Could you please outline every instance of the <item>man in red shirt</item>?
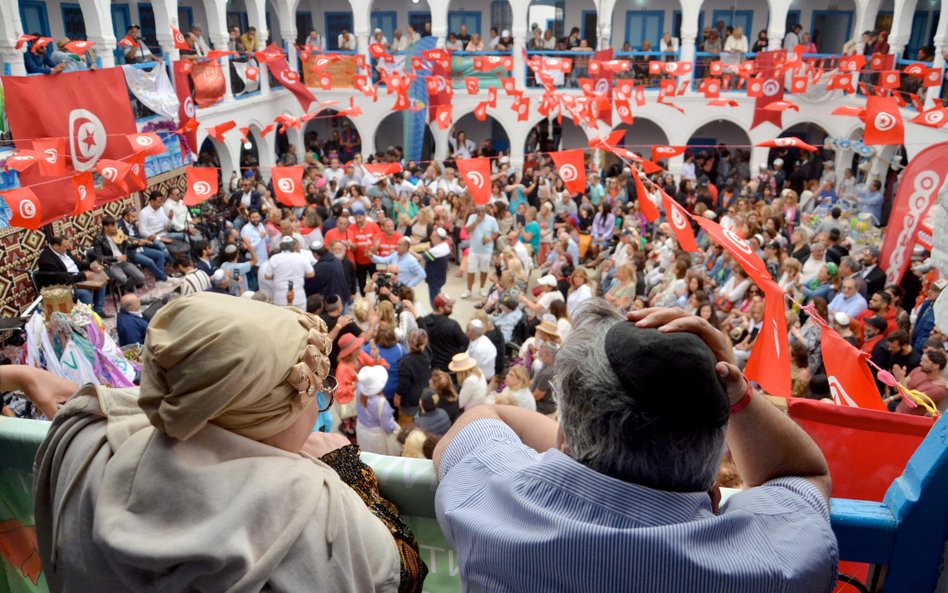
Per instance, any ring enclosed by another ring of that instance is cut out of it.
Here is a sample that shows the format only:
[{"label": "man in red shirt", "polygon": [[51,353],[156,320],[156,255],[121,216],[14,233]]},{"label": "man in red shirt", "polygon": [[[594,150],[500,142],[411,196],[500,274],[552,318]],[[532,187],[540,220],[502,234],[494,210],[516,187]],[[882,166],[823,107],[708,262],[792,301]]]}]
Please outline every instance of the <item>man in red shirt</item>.
[{"label": "man in red shirt", "polygon": [[[907,374],[904,367],[896,365],[893,369],[893,373],[898,381],[910,389],[920,391],[930,398],[940,410],[944,407],[940,404],[946,395],[946,380],[941,376],[941,372],[945,367],[948,361],[944,352],[931,351],[921,357],[920,365]],[[913,406],[907,403],[905,398],[897,395],[886,399],[887,404],[896,400],[900,400],[895,411],[900,413],[926,416],[926,409],[918,405]]]},{"label": "man in red shirt", "polygon": [[379,225],[367,218],[364,207],[361,203],[355,202],[352,209],[356,224],[349,225],[348,230],[349,241],[352,245],[355,259],[357,280],[361,294],[365,297],[365,286],[368,275],[375,270],[375,265],[371,259],[372,255],[368,250],[373,247],[376,238],[380,233]]},{"label": "man in red shirt", "polygon": [[867,309],[864,310],[855,317],[856,327],[854,328],[857,338],[862,342],[867,339],[864,332],[866,320],[872,317],[877,316],[881,317],[886,320],[887,326],[882,335],[886,336],[898,329],[896,319],[897,309],[891,306],[892,297],[888,292],[882,291],[878,291],[873,294],[868,302]]},{"label": "man in red shirt", "polygon": [[350,226],[349,216],[350,212],[345,208],[336,220],[336,226],[325,233],[323,244],[331,246],[336,241],[341,241],[348,247],[347,258],[355,264],[355,260],[349,237],[348,230]]},{"label": "man in red shirt", "polygon": [[397,242],[403,235],[395,230],[395,222],[390,218],[385,218],[381,224],[381,232],[375,237],[375,243],[377,254],[381,257],[386,257],[395,251]]}]

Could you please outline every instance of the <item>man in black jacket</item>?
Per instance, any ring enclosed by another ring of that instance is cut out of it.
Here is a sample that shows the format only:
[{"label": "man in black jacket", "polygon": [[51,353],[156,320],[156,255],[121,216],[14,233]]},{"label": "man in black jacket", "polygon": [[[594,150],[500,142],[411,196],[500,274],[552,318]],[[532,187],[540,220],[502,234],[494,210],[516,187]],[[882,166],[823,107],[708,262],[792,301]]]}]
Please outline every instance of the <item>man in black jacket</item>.
[{"label": "man in black jacket", "polygon": [[866,285],[867,293],[871,295],[884,289],[886,278],[886,273],[877,266],[880,253],[878,246],[873,245],[866,248],[863,253],[862,262],[864,267],[861,273]]},{"label": "man in black jacket", "polygon": [[143,285],[145,280],[144,274],[127,258],[128,241],[124,234],[119,234],[117,222],[114,217],[107,215],[102,218],[102,232],[95,237],[93,244],[93,250],[97,262],[106,266],[110,278],[123,287],[125,292],[135,292],[136,288]]},{"label": "man in black jacket", "polygon": [[244,176],[239,183],[239,189],[231,194],[230,201],[228,205],[234,215],[243,210],[249,211],[252,210],[261,210],[262,204],[262,200],[258,192],[253,189],[253,179]]},{"label": "man in black jacket", "polygon": [[161,250],[153,248],[153,242],[149,241],[141,236],[137,227],[138,211],[133,207],[127,207],[123,212],[122,218],[118,222],[120,230],[124,233],[127,238],[128,248],[125,255],[133,262],[151,271],[157,282],[167,281],[167,276],[164,270],[166,261],[165,254]]},{"label": "man in black jacket", "polygon": [[[95,262],[88,262],[83,258],[78,258],[72,254],[73,247],[71,239],[63,236],[53,236],[46,247],[40,255],[37,262],[37,271],[35,277],[37,286],[41,288],[47,286],[60,284],[71,285],[94,279],[97,273],[103,270],[102,266]],[[106,298],[106,289],[104,286],[94,291],[80,288],[74,288],[75,297],[78,301],[92,305],[94,311],[101,317],[106,317],[104,310]]]},{"label": "man in black jacket", "polygon": [[305,279],[304,284],[306,295],[311,296],[316,294],[322,295],[325,301],[333,294],[342,296],[345,304],[345,299],[350,296],[349,289],[341,260],[331,253],[321,241],[316,241],[310,245],[310,249],[317,262],[313,265],[315,277]]},{"label": "man in black jacket", "polygon": [[450,373],[448,366],[453,356],[466,351],[470,340],[457,321],[450,318],[453,308],[454,300],[446,295],[438,294],[433,301],[434,312],[417,320],[419,328],[426,330],[428,334],[433,367]]}]

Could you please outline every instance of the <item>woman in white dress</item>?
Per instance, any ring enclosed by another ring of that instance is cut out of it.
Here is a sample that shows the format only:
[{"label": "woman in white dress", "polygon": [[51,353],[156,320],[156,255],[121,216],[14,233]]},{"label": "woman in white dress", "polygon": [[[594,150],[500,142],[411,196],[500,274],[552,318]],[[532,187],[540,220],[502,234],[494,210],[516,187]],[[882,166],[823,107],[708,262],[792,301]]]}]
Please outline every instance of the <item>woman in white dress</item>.
[{"label": "woman in white dress", "polygon": [[574,270],[570,280],[572,286],[567,297],[567,312],[571,318],[575,316],[575,311],[579,304],[593,297],[593,293],[589,283],[589,274],[585,267],[577,267]]},{"label": "woman in white dress", "polygon": [[454,356],[449,364],[449,369],[456,374],[456,383],[460,385],[459,398],[459,405],[462,409],[467,410],[479,404],[494,404],[494,395],[489,393],[487,382],[483,374],[477,366],[477,361],[465,353],[461,353]]}]

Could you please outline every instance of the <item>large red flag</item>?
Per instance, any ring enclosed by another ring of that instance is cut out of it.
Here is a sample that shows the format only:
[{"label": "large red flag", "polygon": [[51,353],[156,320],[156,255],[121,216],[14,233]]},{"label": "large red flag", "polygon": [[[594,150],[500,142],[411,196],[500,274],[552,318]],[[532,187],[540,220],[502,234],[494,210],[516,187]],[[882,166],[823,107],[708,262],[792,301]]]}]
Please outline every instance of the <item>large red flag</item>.
[{"label": "large red flag", "polygon": [[948,176],[948,142],[943,142],[925,148],[911,159],[901,177],[898,192],[893,203],[878,266],[886,272],[886,284],[899,284],[904,273],[910,264],[912,252],[918,233],[920,224],[924,221],[931,206],[937,201],[940,188],[944,185]]},{"label": "large red flag", "polygon": [[[138,132],[128,97],[126,83],[121,69],[99,69],[60,73],[55,76],[2,77],[5,99],[6,114],[17,148],[31,149],[33,138],[64,138],[73,168],[79,171],[93,170],[99,158],[122,158],[128,155],[128,144],[125,135]],[[75,192],[70,175],[52,179],[42,176],[39,167],[31,167],[20,175],[21,186],[29,186],[42,181],[46,182],[32,188],[42,206],[38,211],[44,225],[75,211]],[[120,198],[120,192],[106,187],[101,193],[104,199]]]},{"label": "large red flag", "polygon": [[314,96],[300,79],[299,74],[289,68],[286,59],[282,57],[271,61],[268,64],[270,71],[283,87],[290,91],[299,101],[304,112],[307,111],[311,103],[316,100]]},{"label": "large red flag", "polygon": [[556,166],[557,173],[563,180],[567,189],[573,194],[586,192],[586,175],[584,159],[585,153],[584,149],[575,149],[566,151],[552,152],[550,154]]},{"label": "large red flag", "polygon": [[784,294],[777,284],[767,278],[768,282],[761,286],[765,293],[765,312],[763,322],[744,371],[747,376],[758,383],[768,394],[788,398],[792,396],[791,364],[786,319]]},{"label": "large red flag", "polygon": [[403,171],[403,166],[399,163],[395,162],[393,163],[368,163],[361,165],[364,170],[374,176],[380,177],[381,176],[392,175]]},{"label": "large red flag", "polygon": [[904,143],[904,125],[897,101],[894,97],[881,97],[873,96],[867,98],[866,113],[866,127],[863,140],[866,145],[900,145]]},{"label": "large red flag", "polygon": [[220,64],[215,60],[208,60],[194,63],[191,72],[194,88],[194,102],[198,107],[203,108],[216,104],[224,97],[226,89],[224,76]]},{"label": "large red flag", "polygon": [[662,196],[666,217],[675,233],[677,240],[683,250],[691,252],[698,252],[698,247],[688,214],[683,207],[673,200],[664,190],[659,190]]},{"label": "large red flag", "polygon": [[302,180],[303,172],[303,166],[287,166],[285,167],[273,167],[271,171],[274,194],[278,201],[284,204],[296,207],[306,206]]},{"label": "large red flag", "polygon": [[[174,80],[176,92],[179,102],[179,127],[184,128],[191,121],[196,122],[195,113],[195,104],[192,97],[190,76],[191,64],[187,61],[175,61],[174,66]],[[185,154],[197,153],[199,148],[196,143],[197,125],[188,126],[188,131],[181,136],[182,140],[186,145]]]},{"label": "large red flag", "polygon": [[633,167],[632,176],[636,190],[636,199],[642,213],[650,223],[656,220],[660,217],[660,212],[653,202],[638,172]]},{"label": "large red flag", "polygon": [[476,205],[482,205],[486,204],[490,201],[491,189],[491,171],[490,158],[482,158],[464,159],[456,159],[455,162],[461,175],[465,181],[469,192]]},{"label": "large red flag", "polygon": [[757,98],[755,105],[754,117],[751,129],[764,122],[770,122],[782,129],[782,112],[763,109],[772,102],[783,100],[784,85],[777,67],[779,59],[785,58],[785,52],[780,50],[757,53],[756,62],[761,80],[761,94]]},{"label": "large red flag", "polygon": [[[601,95],[608,97],[612,95],[614,72],[613,68],[601,67],[598,73],[593,75],[594,87],[595,92]],[[602,62],[609,62],[613,60],[613,48],[596,51],[593,59]],[[606,109],[600,111],[597,118],[611,126],[612,124],[612,109]]]},{"label": "large red flag", "polygon": [[846,406],[887,411],[866,361],[870,355],[857,349],[830,328],[823,326],[821,334],[821,351],[831,394],[836,404]]},{"label": "large red flag", "polygon": [[39,229],[42,225],[42,209],[40,201],[31,189],[27,187],[23,187],[4,192],[0,195],[5,201],[12,213],[11,217],[9,221],[10,226],[32,229]]},{"label": "large red flag", "polygon": [[202,168],[193,166],[187,169],[187,189],[183,199],[185,205],[190,206],[194,206],[207,200],[217,193],[219,184],[218,179],[219,173],[219,169],[215,168]]},{"label": "large red flag", "polygon": [[764,283],[772,281],[764,263],[757,255],[748,243],[731,229],[725,229],[715,222],[704,217],[694,217],[695,221],[709,236],[713,240],[724,248],[742,267],[753,281],[763,288]]}]

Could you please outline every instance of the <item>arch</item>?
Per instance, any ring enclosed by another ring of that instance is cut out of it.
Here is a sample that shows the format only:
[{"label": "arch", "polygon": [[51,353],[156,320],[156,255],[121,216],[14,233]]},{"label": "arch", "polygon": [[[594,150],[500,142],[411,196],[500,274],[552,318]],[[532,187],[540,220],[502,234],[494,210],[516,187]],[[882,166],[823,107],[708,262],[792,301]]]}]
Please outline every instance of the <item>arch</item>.
[{"label": "arch", "polygon": [[[587,40],[591,48],[596,49],[601,18],[598,3],[593,0],[577,0],[566,4],[564,9],[561,13],[553,0],[530,0],[527,4],[525,13],[526,18],[527,35],[535,22],[541,30],[547,29],[547,23],[551,23],[554,36],[558,39],[568,36],[571,29],[577,26],[580,30],[580,37]],[[582,15],[585,12],[592,12],[595,16],[595,26],[584,26]]]},{"label": "arch", "polygon": [[[447,136],[452,137],[459,131],[464,131],[467,137],[475,142],[479,149],[485,140],[492,140],[494,150],[501,151],[508,155],[511,151],[513,136],[508,130],[507,125],[501,118],[488,113],[486,121],[482,122],[476,119],[472,109],[457,114]],[[502,135],[502,140],[497,134],[498,128]]]},{"label": "arch", "polygon": [[636,116],[632,125],[620,123],[613,127],[613,130],[626,129],[626,134],[623,141],[623,145],[646,158],[651,160],[651,145],[670,144],[670,139],[662,126],[651,119]]},{"label": "arch", "polygon": [[[265,137],[261,133],[262,127],[258,121],[254,120],[247,125],[250,132],[248,137],[252,142],[256,150],[258,165],[262,173],[268,175],[271,168],[276,164],[275,145],[275,134],[271,132],[271,134]],[[242,151],[246,147],[240,147]]]},{"label": "arch", "polygon": [[405,151],[405,158],[409,160],[431,160],[435,153],[435,137],[430,124],[425,124],[420,150],[420,157],[414,157],[408,154],[409,147],[406,136],[406,119],[416,115],[407,110],[403,110],[389,113],[379,121],[375,128],[373,136],[375,152],[384,152],[391,146],[401,146]]},{"label": "arch", "polygon": [[[564,150],[587,147],[589,138],[593,135],[599,135],[604,126],[600,126],[600,130],[591,130],[583,126],[576,126],[568,114],[562,114],[562,124],[557,123],[558,118],[540,116],[532,119],[522,129],[524,133],[523,139],[526,152],[531,152],[535,150],[538,141],[542,140],[543,134],[539,127],[545,123],[548,127],[548,136],[553,135],[548,139],[558,138],[558,142],[550,146],[548,150]],[[540,135],[540,139],[534,140],[533,135],[535,131]],[[558,127],[558,133],[554,133]]]},{"label": "arch", "polygon": [[[237,161],[226,143],[221,143],[209,136],[205,133],[199,134],[198,145],[200,148],[198,152],[198,163],[206,162],[207,156],[215,157],[221,172],[221,179],[228,179],[233,172],[237,171]],[[236,143],[240,139],[235,139]]]},{"label": "arch", "polygon": [[744,123],[726,115],[713,115],[694,123],[696,124],[687,135],[687,142],[691,143],[692,139],[714,139],[721,138],[717,143],[734,144],[748,146],[753,143]]},{"label": "arch", "polygon": [[[364,136],[358,124],[358,118],[354,119],[345,116],[337,117],[319,117],[308,122],[303,130],[303,140],[304,148],[308,150],[313,140],[322,146],[336,130],[342,134],[347,126],[352,128],[358,141],[358,146],[352,153],[363,152],[363,142]],[[351,159],[352,155],[344,153],[340,157],[344,162]],[[328,109],[323,113],[327,115],[338,114],[338,110]]]}]

